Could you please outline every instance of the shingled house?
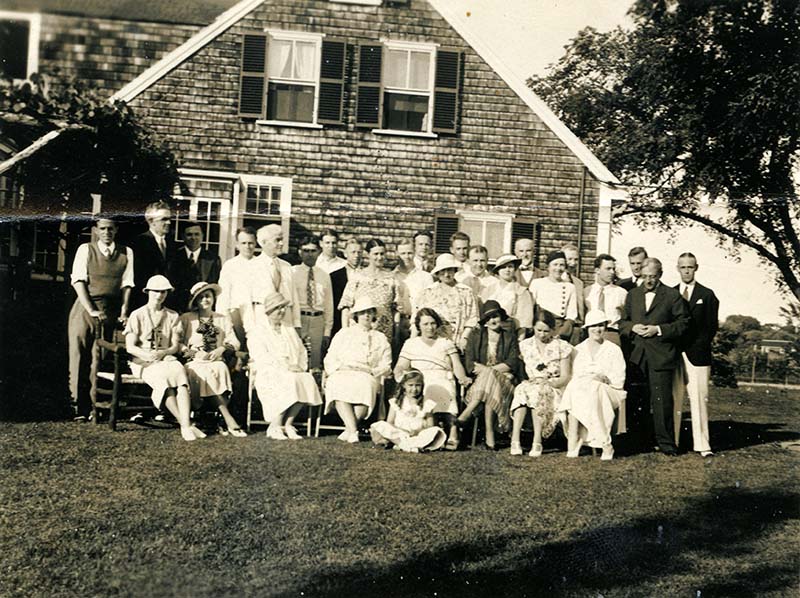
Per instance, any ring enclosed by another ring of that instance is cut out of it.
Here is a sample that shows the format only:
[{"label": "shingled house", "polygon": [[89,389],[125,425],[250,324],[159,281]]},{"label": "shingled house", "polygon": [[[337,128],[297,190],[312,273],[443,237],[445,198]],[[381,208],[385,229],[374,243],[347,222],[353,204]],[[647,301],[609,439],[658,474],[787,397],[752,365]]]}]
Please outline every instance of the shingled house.
[{"label": "shingled house", "polygon": [[[183,194],[178,197],[178,220],[199,220],[206,228],[206,244],[226,259],[234,254],[234,230],[243,224],[281,223],[286,233],[287,251],[301,233],[331,226],[362,238],[379,236],[392,248],[420,228],[435,230],[436,251],[446,251],[450,233],[461,229],[489,248],[491,257],[510,251],[516,238],[534,238],[538,259],[564,241],[580,246],[584,274],[589,275],[593,255],[610,247],[610,205],[619,181],[471,29],[466,16],[455,12],[448,0],[268,0],[108,3],[86,0],[8,0],[0,14],[0,48],[19,47],[18,77],[55,68],[91,81],[132,106],[144,123],[172,148],[182,166]],[[34,241],[30,261],[48,263],[42,271],[63,271],[67,265],[61,248]],[[14,239],[3,239],[1,251],[13,251]]]}]

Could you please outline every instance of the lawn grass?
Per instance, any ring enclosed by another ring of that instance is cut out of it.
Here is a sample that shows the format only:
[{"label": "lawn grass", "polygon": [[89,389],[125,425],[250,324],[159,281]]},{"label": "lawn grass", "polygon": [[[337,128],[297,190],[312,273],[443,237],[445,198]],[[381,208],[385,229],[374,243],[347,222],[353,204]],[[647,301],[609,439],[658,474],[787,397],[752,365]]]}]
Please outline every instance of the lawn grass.
[{"label": "lawn grass", "polygon": [[800,579],[797,454],[778,443],[800,437],[800,392],[761,389],[714,390],[711,407],[713,460],[688,454],[673,459],[656,454],[640,454],[604,463],[589,456],[567,461],[562,452],[549,452],[539,459],[480,451],[414,455],[341,444],[334,436],[294,443],[267,441],[262,433],[245,439],[218,437],[186,444],[177,432],[125,425],[115,434],[102,427],[61,422],[0,423],[0,596],[593,596],[796,596]]}]

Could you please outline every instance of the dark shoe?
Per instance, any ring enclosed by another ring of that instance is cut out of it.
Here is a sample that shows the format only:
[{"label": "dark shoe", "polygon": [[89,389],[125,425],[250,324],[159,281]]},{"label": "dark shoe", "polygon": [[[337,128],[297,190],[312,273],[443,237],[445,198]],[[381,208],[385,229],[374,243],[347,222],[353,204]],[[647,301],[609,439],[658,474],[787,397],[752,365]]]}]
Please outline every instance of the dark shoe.
[{"label": "dark shoe", "polygon": [[679,456],[679,452],[675,449],[671,448],[663,448],[659,451],[664,455],[670,457],[675,457]]}]

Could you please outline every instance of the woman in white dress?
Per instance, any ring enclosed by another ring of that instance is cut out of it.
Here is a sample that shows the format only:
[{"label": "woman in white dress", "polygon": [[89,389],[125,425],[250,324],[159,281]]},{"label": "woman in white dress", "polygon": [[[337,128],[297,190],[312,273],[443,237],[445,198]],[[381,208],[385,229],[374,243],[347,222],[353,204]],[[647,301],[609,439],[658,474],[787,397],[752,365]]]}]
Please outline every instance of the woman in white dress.
[{"label": "woman in white dress", "polygon": [[182,327],[178,313],[164,307],[164,302],[169,292],[175,289],[164,275],[155,275],[149,279],[143,290],[148,296],[147,304],[131,312],[125,329],[126,349],[132,358],[129,365],[134,376],[139,377],[152,388],[151,398],[156,408],[168,410],[178,421],[183,439],[189,441],[205,438],[205,434],[191,423],[189,385],[185,369],[175,356],[181,347]]},{"label": "woman in white dress", "polygon": [[518,341],[524,340],[532,326],[533,316],[533,302],[530,292],[518,282],[517,269],[521,262],[516,256],[508,254],[498,257],[492,271],[497,279],[489,298],[497,301],[505,311],[508,317],[507,324],[510,330],[514,331]]},{"label": "woman in white dress", "polygon": [[556,335],[567,341],[571,339],[575,322],[578,318],[577,303],[578,299],[575,284],[561,280],[567,268],[565,254],[561,251],[554,251],[547,255],[547,277],[532,279],[529,288],[535,307],[539,310],[547,310],[556,317]]},{"label": "woman in white dress", "polygon": [[382,380],[391,372],[391,348],[385,334],[372,328],[377,312],[376,306],[367,294],[357,298],[350,312],[355,323],[339,331],[332,340],[324,361],[327,377],[325,389],[326,414],[334,407],[345,425],[345,431],[337,437],[344,442],[359,443],[358,423],[369,416],[375,405],[376,396],[380,389]]},{"label": "woman in white dress", "polygon": [[185,365],[193,403],[197,403],[195,410],[199,408],[203,401],[208,400],[216,406],[225,421],[227,433],[235,437],[247,437],[231,414],[227,406],[227,400],[233,390],[229,369],[224,357],[226,352],[231,352],[239,349],[239,342],[234,333],[230,318],[213,310],[215,301],[221,292],[220,285],[200,282],[192,286],[186,313],[182,314],[180,319],[182,328],[181,349],[182,356],[187,360]]},{"label": "woman in white dress", "polygon": [[567,457],[576,458],[583,443],[595,448],[602,448],[601,460],[612,460],[614,452],[611,437],[616,411],[620,414],[616,433],[625,433],[624,413],[626,393],[623,388],[625,382],[626,366],[622,351],[616,344],[603,340],[608,319],[602,310],[593,310],[587,313],[585,327],[588,331],[588,338],[577,346],[573,366],[572,377],[563,394],[558,410],[568,414],[568,448]]},{"label": "woman in white dress", "polygon": [[255,385],[262,408],[265,421],[269,422],[267,437],[276,440],[298,440],[302,438],[292,424],[304,405],[314,406],[322,403],[318,388],[312,374],[308,373],[308,352],[294,328],[284,323],[284,313],[291,303],[279,293],[273,292],[264,299],[263,308],[268,320],[248,333],[248,348],[255,372]]},{"label": "woman in white dress", "polygon": [[421,335],[405,341],[394,370],[395,380],[400,381],[408,370],[413,369],[421,371],[425,380],[424,399],[435,403],[433,413],[443,420],[448,428],[449,437],[445,449],[454,451],[458,444],[458,427],[454,425],[458,410],[455,379],[465,388],[471,381],[464,369],[457,349],[452,341],[438,335],[444,322],[434,309],[422,308],[415,315],[415,327]]},{"label": "woman in white dress", "polygon": [[557,412],[561,397],[562,390],[570,379],[572,346],[567,342],[554,336],[557,321],[549,311],[539,310],[534,318],[533,336],[519,344],[520,354],[524,362],[528,380],[522,382],[516,387],[510,409],[513,417],[511,455],[521,455],[520,434],[527,412],[531,412],[534,429],[533,445],[529,455],[538,458],[542,453],[542,438],[550,436],[559,421]]}]

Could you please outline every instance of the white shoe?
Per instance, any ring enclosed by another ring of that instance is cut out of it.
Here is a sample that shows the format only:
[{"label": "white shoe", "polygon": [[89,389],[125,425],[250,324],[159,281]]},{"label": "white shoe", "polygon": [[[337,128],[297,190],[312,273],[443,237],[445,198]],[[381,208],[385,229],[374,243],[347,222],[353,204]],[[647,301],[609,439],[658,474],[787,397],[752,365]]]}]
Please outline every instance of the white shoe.
[{"label": "white shoe", "polygon": [[520,443],[516,442],[512,442],[511,444],[510,453],[512,456],[519,456],[523,454],[523,452]]},{"label": "white shoe", "polygon": [[358,432],[354,432],[350,434],[349,435],[346,441],[351,444],[355,444],[360,442]]},{"label": "white shoe", "polygon": [[343,441],[347,442],[350,435],[350,433],[349,432],[345,430],[337,436],[337,439]]},{"label": "white shoe", "polygon": [[270,425],[267,430],[266,434],[268,438],[275,440],[287,440],[287,438],[281,427],[277,426]]},{"label": "white shoe", "polygon": [[247,437],[247,433],[243,430],[240,428],[233,428],[226,431],[231,435],[231,436],[241,438]]},{"label": "white shoe", "polygon": [[193,433],[197,439],[201,439],[206,438],[206,434],[194,425],[191,425],[190,428]]},{"label": "white shoe", "polygon": [[701,451],[700,453],[700,456],[704,458],[709,457],[714,455],[713,451],[709,450],[705,451]]},{"label": "white shoe", "polygon": [[284,431],[287,438],[291,440],[302,440],[302,436],[297,432],[296,428],[292,425],[284,425]]},{"label": "white shoe", "polygon": [[614,454],[614,450],[613,445],[609,444],[604,446],[602,451],[601,460],[604,461],[612,461]]},{"label": "white shoe", "polygon": [[197,439],[197,438],[190,427],[182,427],[181,432],[182,438],[186,441],[193,441]]},{"label": "white shoe", "polygon": [[532,457],[539,457],[542,455],[543,451],[543,445],[540,443],[534,443],[530,452],[529,451],[529,456]]}]

